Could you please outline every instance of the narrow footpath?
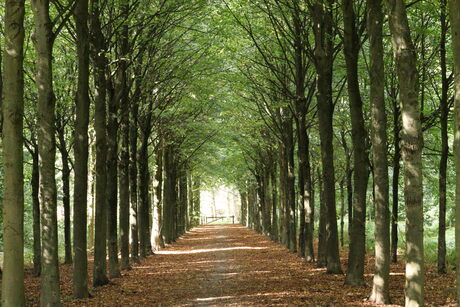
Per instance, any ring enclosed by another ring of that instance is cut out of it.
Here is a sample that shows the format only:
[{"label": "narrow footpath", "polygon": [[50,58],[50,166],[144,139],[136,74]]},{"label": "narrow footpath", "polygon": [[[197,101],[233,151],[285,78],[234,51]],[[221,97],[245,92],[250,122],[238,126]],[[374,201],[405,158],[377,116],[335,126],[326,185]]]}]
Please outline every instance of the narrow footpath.
[{"label": "narrow footpath", "polygon": [[[267,306],[278,305],[301,306],[355,306],[372,305],[366,301],[372,282],[372,273],[373,259],[368,260],[366,279],[367,287],[355,288],[343,285],[344,275],[326,275],[323,269],[317,269],[314,264],[308,264],[282,246],[255,232],[240,225],[199,226],[182,237],[178,241],[145,260],[131,270],[123,272],[124,277],[113,280],[113,284],[91,290],[94,297],[90,299],[77,301],[71,299],[71,281],[66,270],[60,272],[64,280],[62,287],[64,306],[235,306]],[[453,294],[448,288],[454,285],[450,275],[441,277],[428,271],[427,280],[429,289],[426,301],[428,306],[453,306]],[[402,289],[404,284],[403,265],[402,263],[392,267],[391,285],[393,302],[400,305],[404,302]]]}]

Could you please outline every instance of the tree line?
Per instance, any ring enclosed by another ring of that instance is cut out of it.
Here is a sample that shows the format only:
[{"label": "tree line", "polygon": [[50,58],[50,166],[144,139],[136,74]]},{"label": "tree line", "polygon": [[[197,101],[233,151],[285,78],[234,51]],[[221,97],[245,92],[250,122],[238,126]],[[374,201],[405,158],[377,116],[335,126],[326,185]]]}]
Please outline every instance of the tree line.
[{"label": "tree line", "polygon": [[[286,245],[291,251],[333,274],[345,274],[345,283],[354,286],[364,286],[365,255],[370,226],[374,235],[375,272],[370,301],[379,304],[389,304],[390,262],[398,261],[398,243],[401,232],[405,235],[404,260],[406,264],[405,306],[424,306],[425,227],[437,231],[436,261],[438,273],[443,274],[448,271],[446,231],[454,228],[457,232],[458,208],[458,170],[449,169],[448,164],[458,160],[458,97],[457,28],[454,24],[459,17],[458,1],[404,1],[400,0],[338,1],[331,0],[321,1],[262,0],[250,3],[242,1],[224,1],[224,7],[236,30],[244,38],[246,51],[235,52],[240,84],[233,86],[239,93],[241,104],[248,108],[246,115],[258,118],[260,124],[244,127],[250,134],[241,138],[239,146],[247,175],[234,182],[240,189],[243,223]],[[339,250],[344,244],[344,233],[348,232],[348,266],[343,273]],[[455,257],[459,259],[459,245],[456,239]],[[314,250],[315,232],[318,240],[318,249]],[[458,261],[449,263],[457,268]],[[242,61],[240,55],[249,57]]]},{"label": "tree line", "polygon": [[[64,262],[73,265],[73,297],[85,298],[90,296],[89,285],[96,287],[104,285],[158,248],[174,241],[188,229],[199,222],[201,180],[192,159],[203,151],[202,140],[208,139],[211,131],[195,124],[200,121],[204,126],[215,109],[202,103],[210,93],[193,93],[206,76],[210,46],[202,39],[208,25],[205,1],[159,1],[127,0],[112,2],[103,0],[53,1],[6,1],[0,10],[4,15],[1,39],[3,67],[0,82],[2,90],[2,191],[4,268],[2,274],[2,306],[25,306],[24,285],[24,247],[29,240],[33,242],[33,275],[41,277],[40,306],[57,306],[61,304],[59,265],[59,243],[64,245]],[[88,250],[94,253],[93,280],[88,280]],[[58,242],[61,215],[58,203],[63,205],[63,242]],[[33,239],[29,239],[24,231],[30,228]]]}]

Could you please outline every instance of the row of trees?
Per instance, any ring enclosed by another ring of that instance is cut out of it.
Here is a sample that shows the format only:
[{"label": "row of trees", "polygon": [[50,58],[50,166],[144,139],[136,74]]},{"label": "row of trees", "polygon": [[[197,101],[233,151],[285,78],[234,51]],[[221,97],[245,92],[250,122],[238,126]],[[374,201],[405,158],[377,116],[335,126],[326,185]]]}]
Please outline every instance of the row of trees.
[{"label": "row of trees", "polygon": [[[438,241],[437,262],[439,274],[447,273],[446,216],[453,217],[454,207],[447,204],[460,196],[454,196],[454,185],[448,185],[457,177],[453,171],[448,172],[450,140],[454,137],[457,143],[457,130],[449,132],[451,112],[456,101],[457,83],[455,60],[458,52],[455,22],[459,15],[456,1],[415,1],[408,3],[401,0],[336,1],[332,0],[316,1],[264,0],[259,2],[225,1],[221,9],[233,23],[232,31],[244,37],[244,47],[234,51],[234,65],[239,68],[233,80],[239,103],[246,109],[243,117],[255,119],[259,123],[239,127],[245,131],[237,141],[243,167],[249,171],[245,176],[235,176],[234,183],[239,187],[242,201],[242,221],[257,230],[283,243],[292,251],[334,274],[343,273],[338,249],[344,242],[345,211],[348,215],[349,249],[345,283],[357,286],[363,285],[366,247],[366,224],[369,219],[375,221],[375,272],[371,300],[377,304],[389,303],[390,260],[398,261],[398,232],[405,232],[406,291],[406,306],[422,306],[424,302],[424,216],[427,212],[434,213],[438,220],[427,217],[427,225],[435,224]],[[314,222],[318,221],[318,251],[313,250]],[[404,188],[400,191],[400,160],[404,165]],[[404,210],[400,211],[400,195],[404,197]],[[319,200],[319,213],[315,214],[315,200]],[[407,222],[403,225],[397,224],[403,217]],[[440,168],[429,167],[438,162]]]},{"label": "row of trees", "polygon": [[[30,5],[23,0],[5,1],[4,35],[0,41],[4,44],[2,80],[3,158],[3,231],[4,269],[2,279],[2,306],[24,306],[24,261],[25,231],[32,229],[34,275],[41,276],[40,306],[60,306],[61,300],[60,291],[58,225],[62,223],[58,203],[63,205],[63,216],[65,263],[73,263],[73,294],[75,298],[89,297],[89,282],[94,286],[104,285],[158,248],[174,240],[199,221],[201,180],[197,156],[203,152],[206,142],[214,136],[212,125],[208,125],[209,117],[217,111],[217,107],[204,105],[212,91],[197,92],[212,68],[211,46],[207,37],[210,21],[205,1],[161,1],[125,0],[114,2],[99,0],[58,1],[34,0]],[[88,282],[88,248],[94,251],[93,280]]]}]

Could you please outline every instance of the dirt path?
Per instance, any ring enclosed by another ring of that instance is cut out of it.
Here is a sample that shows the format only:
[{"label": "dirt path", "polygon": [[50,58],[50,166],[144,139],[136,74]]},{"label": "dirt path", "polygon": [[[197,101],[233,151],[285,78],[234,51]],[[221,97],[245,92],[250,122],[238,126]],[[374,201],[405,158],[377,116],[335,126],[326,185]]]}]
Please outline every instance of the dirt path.
[{"label": "dirt path", "polygon": [[[195,228],[172,245],[143,261],[141,265],[134,266],[132,270],[124,272],[122,278],[114,280],[114,284],[91,290],[94,296],[92,299],[81,301],[70,300],[71,290],[71,271],[68,265],[61,270],[63,299],[66,306],[191,306],[252,305],[352,306],[370,305],[365,300],[371,288],[353,288],[343,285],[344,275],[326,275],[323,269],[317,269],[314,264],[307,264],[301,259],[287,251],[283,246],[274,243],[265,237],[239,225],[224,225],[222,226],[208,226]],[[427,277],[428,282],[426,300],[428,306],[452,306],[454,285],[453,274],[440,277],[428,270]],[[392,298],[395,303],[403,305],[403,288],[404,280],[402,263],[392,268]],[[372,260],[368,260],[366,281],[371,285]],[[28,290],[35,289],[34,293],[38,293],[38,279],[28,283]]]}]

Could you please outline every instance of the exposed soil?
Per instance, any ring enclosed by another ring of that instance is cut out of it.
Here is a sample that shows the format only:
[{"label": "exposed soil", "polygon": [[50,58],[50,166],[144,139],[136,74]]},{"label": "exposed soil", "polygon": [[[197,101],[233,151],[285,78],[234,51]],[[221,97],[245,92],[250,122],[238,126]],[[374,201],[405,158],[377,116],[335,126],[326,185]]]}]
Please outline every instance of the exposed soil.
[{"label": "exposed soil", "polygon": [[[370,292],[372,283],[373,259],[368,258],[366,269],[366,277],[367,287],[352,287],[344,285],[344,275],[326,275],[324,269],[317,269],[314,264],[305,263],[302,259],[288,252],[286,248],[251,230],[239,225],[220,225],[218,226],[203,226],[195,228],[171,245],[145,260],[139,265],[134,265],[132,270],[123,272],[123,277],[113,280],[113,284],[91,290],[93,298],[85,300],[71,300],[71,266],[67,265],[61,267],[61,279],[62,295],[65,306],[160,306],[266,305],[341,306],[370,306],[366,299]],[[434,266],[428,266],[426,276],[426,306],[454,306],[455,274],[451,272],[443,277],[436,274]],[[395,304],[404,305],[404,263],[392,265],[391,288],[391,296]],[[27,275],[26,288],[29,304],[37,306],[39,293],[39,279]],[[343,251],[344,259],[347,254]]]}]

